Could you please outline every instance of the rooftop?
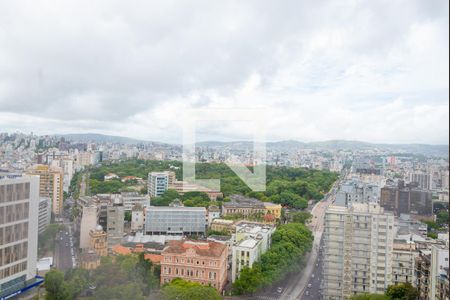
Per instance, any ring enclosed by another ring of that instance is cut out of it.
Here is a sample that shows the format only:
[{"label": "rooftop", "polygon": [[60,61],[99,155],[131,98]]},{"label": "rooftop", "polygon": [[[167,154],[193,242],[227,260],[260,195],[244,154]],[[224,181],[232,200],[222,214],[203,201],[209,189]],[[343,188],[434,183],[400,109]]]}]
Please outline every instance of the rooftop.
[{"label": "rooftop", "polygon": [[169,241],[168,246],[163,250],[162,254],[181,254],[185,253],[189,249],[193,249],[197,255],[201,256],[216,257],[220,257],[225,249],[226,251],[226,246],[220,243],[207,241]]}]

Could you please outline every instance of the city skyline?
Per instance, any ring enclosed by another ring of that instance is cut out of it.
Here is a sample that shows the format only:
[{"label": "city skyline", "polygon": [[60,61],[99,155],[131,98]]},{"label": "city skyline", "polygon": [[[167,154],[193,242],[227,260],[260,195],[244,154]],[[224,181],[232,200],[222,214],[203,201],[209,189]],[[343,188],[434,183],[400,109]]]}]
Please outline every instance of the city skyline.
[{"label": "city skyline", "polygon": [[[97,2],[87,13],[78,2],[56,3],[45,1],[24,6],[14,2],[3,2],[0,14],[0,24],[3,29],[0,38],[0,128],[9,132],[17,130],[47,135],[57,129],[59,133],[92,132],[173,143],[181,141],[181,126],[177,121],[181,113],[191,109],[236,108],[258,108],[267,110],[267,139],[310,141],[333,140],[360,140],[378,143],[407,143],[448,144],[449,120],[448,1],[398,1],[393,3],[321,2],[263,2],[203,4],[195,3],[141,3],[135,6],[125,6],[109,2]],[[248,139],[251,135],[251,127],[241,123],[208,122],[198,129],[206,140],[228,139],[233,140]]]}]

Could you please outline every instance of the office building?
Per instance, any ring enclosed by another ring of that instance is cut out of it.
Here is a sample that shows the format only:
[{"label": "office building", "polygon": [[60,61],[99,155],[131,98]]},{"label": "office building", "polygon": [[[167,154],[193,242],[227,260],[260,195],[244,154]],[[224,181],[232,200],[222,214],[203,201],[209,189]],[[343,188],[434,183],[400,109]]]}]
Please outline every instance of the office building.
[{"label": "office building", "polygon": [[327,209],[325,216],[324,243],[324,262],[323,291],[324,299],[345,299],[355,294],[372,293],[384,293],[387,287],[392,284],[392,265],[394,226],[394,217],[392,213],[386,212],[377,204],[373,203],[368,204],[354,203],[351,207],[331,206]]},{"label": "office building", "polygon": [[50,223],[51,219],[51,203],[50,198],[44,197],[40,197],[39,202],[39,211],[38,228],[38,232],[39,234],[43,232]]},{"label": "office building", "polygon": [[259,260],[262,254],[264,254],[270,247],[272,234],[275,230],[275,227],[271,225],[265,225],[257,223],[243,222],[236,226],[235,244],[232,247],[232,283],[239,277],[240,273],[244,267],[252,267],[253,263]]},{"label": "office building", "polygon": [[46,165],[37,165],[27,171],[27,174],[34,175],[38,175],[40,179],[40,184],[39,195],[42,197],[49,197],[51,200],[52,212],[57,215],[61,214],[63,209],[63,181],[64,175],[62,169],[57,167],[50,167]]},{"label": "office building", "polygon": [[166,207],[160,207],[150,206],[146,211],[146,217],[145,230],[147,234],[172,235],[200,234],[204,234],[206,229],[206,209],[203,207],[184,207],[180,206]]},{"label": "office building", "polygon": [[180,278],[189,281],[196,282],[205,286],[210,286],[221,292],[226,284],[227,278],[227,266],[228,250],[227,246],[221,243],[204,241],[169,241],[168,246],[162,251],[161,270],[161,285],[169,282],[176,278]]},{"label": "office building", "polygon": [[396,186],[388,185],[381,189],[380,204],[386,211],[392,211],[396,216],[400,216],[402,214],[411,214],[423,216],[428,216],[432,215],[433,204],[432,199],[432,192],[418,188],[413,185],[405,185],[401,180]]},{"label": "office building", "polygon": [[151,198],[163,195],[167,190],[169,186],[169,180],[170,176],[169,172],[151,172],[148,176],[148,196]]},{"label": "office building", "polygon": [[0,175],[0,298],[5,299],[9,298],[28,288],[41,284],[43,280],[36,277],[37,268],[36,267],[37,262],[38,238],[39,190],[39,176],[25,176],[8,174]]}]

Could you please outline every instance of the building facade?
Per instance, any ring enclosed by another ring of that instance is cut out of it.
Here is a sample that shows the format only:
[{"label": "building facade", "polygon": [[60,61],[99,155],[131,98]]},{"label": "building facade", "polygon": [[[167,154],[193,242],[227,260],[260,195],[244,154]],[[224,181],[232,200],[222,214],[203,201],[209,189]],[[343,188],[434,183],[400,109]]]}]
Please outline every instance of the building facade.
[{"label": "building facade", "polygon": [[122,204],[112,204],[107,207],[107,231],[106,229],[107,234],[108,248],[111,248],[116,245],[121,243],[124,235],[124,208]]},{"label": "building facade", "polygon": [[233,283],[239,276],[241,271],[245,266],[251,268],[254,262],[258,261],[262,254],[269,250],[271,242],[271,237],[276,227],[269,225],[264,225],[256,223],[241,222],[236,227],[235,243],[232,247],[232,276],[231,278]]},{"label": "building facade", "polygon": [[0,175],[0,297],[6,297],[20,290],[35,280],[37,259],[37,252],[39,196],[39,176]]},{"label": "building facade", "polygon": [[206,286],[210,285],[221,293],[227,281],[227,267],[228,249],[226,245],[217,242],[195,241],[170,241],[167,247],[162,251],[161,270],[161,285],[169,282],[176,278],[180,278],[186,280],[196,282]]},{"label": "building facade", "polygon": [[145,231],[148,234],[174,235],[195,234],[204,234],[206,230],[206,209],[203,207],[182,207],[178,206],[170,207],[161,207],[151,206],[146,210]]},{"label": "building facade", "polygon": [[394,217],[392,213],[385,212],[378,204],[368,204],[354,203],[350,208],[335,206],[328,207],[325,215],[324,246],[323,294],[325,299],[346,299],[355,294],[372,293],[383,293],[392,282],[392,263],[394,231]]},{"label": "building facade", "polygon": [[63,209],[63,191],[64,175],[62,169],[57,167],[50,167],[46,165],[37,165],[27,171],[27,174],[39,176],[40,182],[39,195],[42,197],[49,197],[52,201],[52,212],[57,215],[61,214]]},{"label": "building facade", "polygon": [[148,174],[148,196],[151,198],[157,197],[163,195],[167,190],[169,186],[169,172],[152,172]]},{"label": "building facade", "polygon": [[44,197],[40,197],[39,202],[39,211],[38,228],[38,232],[39,234],[43,232],[50,223],[51,219],[51,203],[50,198]]}]

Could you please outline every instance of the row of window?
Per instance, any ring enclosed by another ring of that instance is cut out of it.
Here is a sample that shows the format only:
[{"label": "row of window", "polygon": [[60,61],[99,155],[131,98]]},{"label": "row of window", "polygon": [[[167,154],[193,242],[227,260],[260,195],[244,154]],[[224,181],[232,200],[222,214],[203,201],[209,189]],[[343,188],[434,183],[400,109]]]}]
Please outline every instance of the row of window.
[{"label": "row of window", "polygon": [[26,203],[21,203],[4,206],[0,207],[0,225],[2,224],[9,223],[21,220],[27,219],[29,214],[29,202],[24,202]]},{"label": "row of window", "polygon": [[23,259],[27,257],[28,245],[27,241],[22,243],[18,244],[4,248],[5,249],[0,249],[0,266],[6,265]]},{"label": "row of window", "polygon": [[[198,278],[205,278],[205,271],[203,270],[195,270],[187,268],[180,268],[164,267],[163,272],[163,274],[170,275],[176,275],[189,277]],[[212,280],[216,280],[217,276],[217,272],[208,272],[208,279]]]},{"label": "row of window", "polygon": [[3,279],[18,273],[26,270],[27,268],[27,262],[23,262],[16,264],[7,268],[0,270],[0,279]]},{"label": "row of window", "polygon": [[4,227],[0,227],[0,245],[2,245],[29,238],[28,237],[28,222],[22,222],[24,223],[19,223],[17,224]]},{"label": "row of window", "polygon": [[164,262],[171,262],[184,264],[188,264],[201,265],[205,266],[206,265],[215,267],[218,266],[218,262],[216,261],[211,261],[211,260],[207,262],[204,260],[200,260],[192,258],[181,258],[168,256],[164,256]]},{"label": "row of window", "polygon": [[17,184],[0,185],[0,203],[29,199],[30,195],[30,183],[21,183]]}]

